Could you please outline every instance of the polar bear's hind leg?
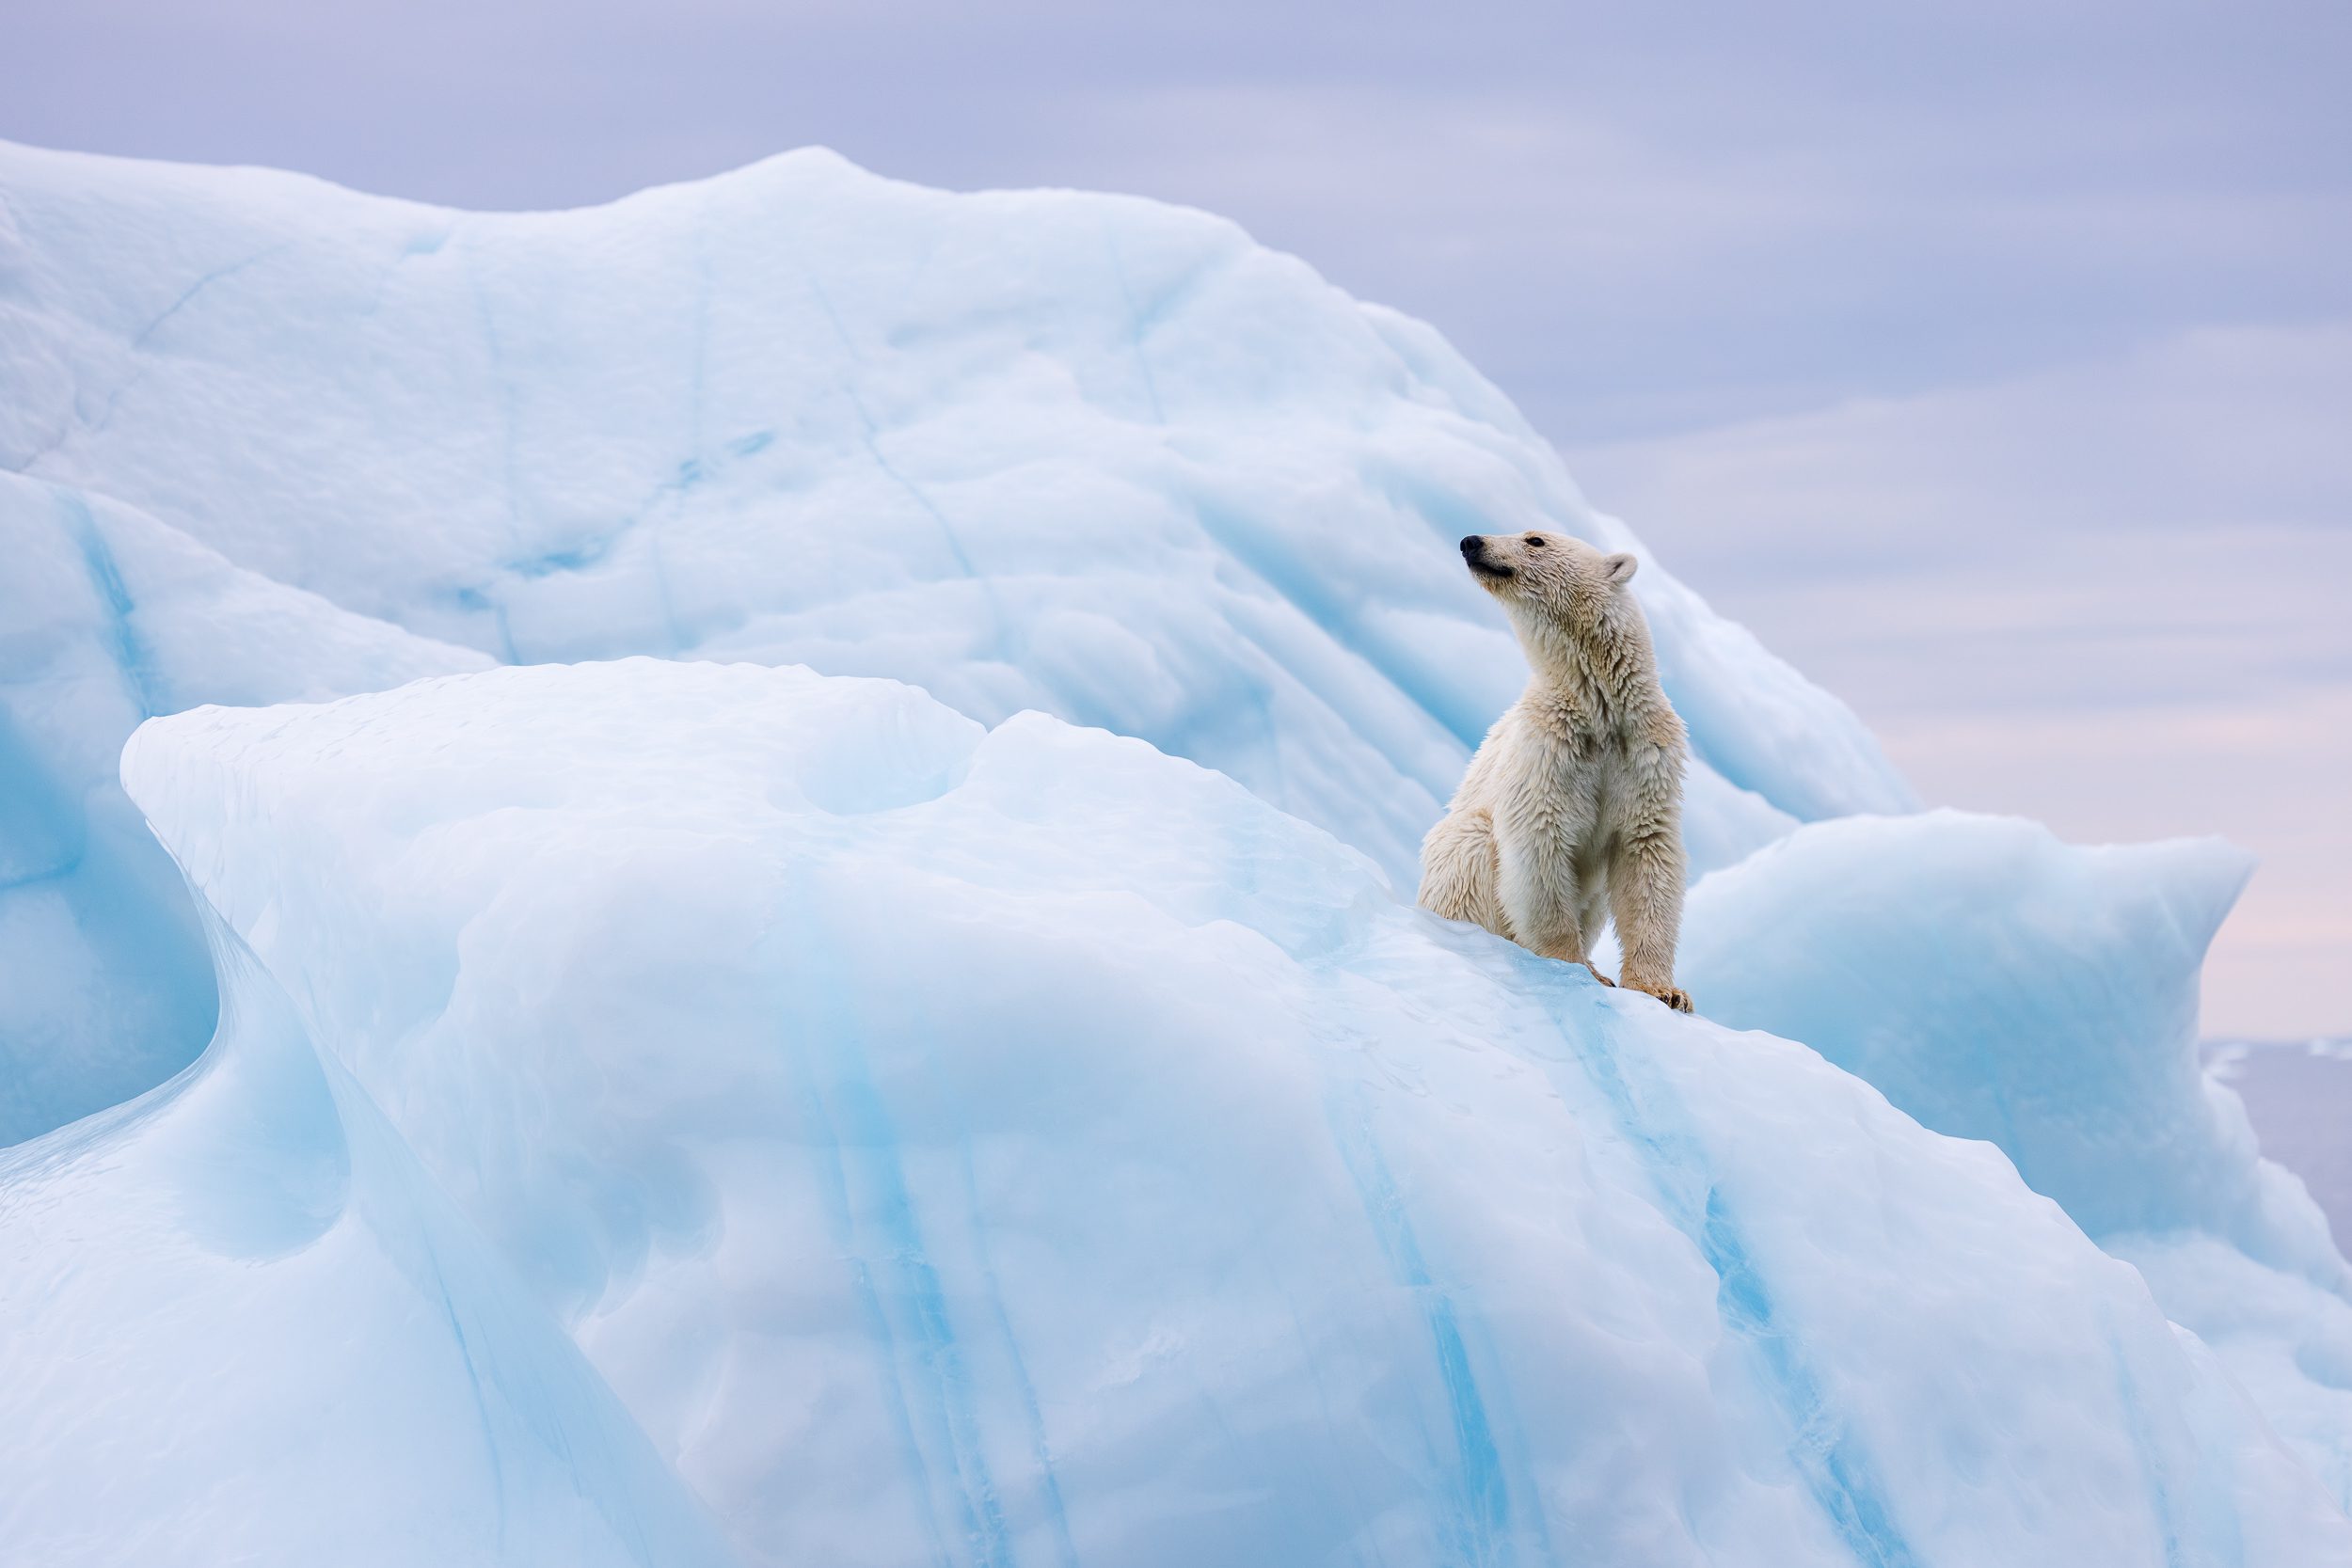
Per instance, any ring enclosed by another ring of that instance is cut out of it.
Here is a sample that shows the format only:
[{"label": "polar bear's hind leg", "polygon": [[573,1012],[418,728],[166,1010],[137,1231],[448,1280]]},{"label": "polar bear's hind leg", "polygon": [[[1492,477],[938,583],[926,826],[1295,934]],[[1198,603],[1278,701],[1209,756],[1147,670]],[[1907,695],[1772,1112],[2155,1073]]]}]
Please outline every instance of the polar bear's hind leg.
[{"label": "polar bear's hind leg", "polygon": [[1507,938],[1512,935],[1502,912],[1499,894],[1499,857],[1491,818],[1486,812],[1451,812],[1431,830],[1422,847],[1422,877],[1417,902],[1444,918],[1467,921]]}]

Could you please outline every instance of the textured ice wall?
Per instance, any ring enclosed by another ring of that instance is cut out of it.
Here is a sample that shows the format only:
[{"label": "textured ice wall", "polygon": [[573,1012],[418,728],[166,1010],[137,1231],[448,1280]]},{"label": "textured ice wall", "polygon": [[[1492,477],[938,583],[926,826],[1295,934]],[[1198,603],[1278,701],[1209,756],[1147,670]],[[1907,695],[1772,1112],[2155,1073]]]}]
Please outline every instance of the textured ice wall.
[{"label": "textured ice wall", "polygon": [[[988,723],[1028,706],[1134,735],[1222,770],[1403,874],[1467,752],[1516,687],[1517,651],[1451,547],[1462,533],[1558,526],[1617,547],[1630,537],[1585,505],[1547,443],[1429,327],[1354,300],[1217,217],[1130,198],[1061,192],[950,195],[878,179],[817,150],[577,213],[475,215],[365,197],[291,174],[127,163],[0,146],[0,467],[75,483],[138,505],[246,567],[358,612],[515,661],[654,655],[737,657],[907,679]],[[1723,863],[1802,817],[1909,806],[1910,796],[1854,718],[1651,565],[1637,585],[1657,627],[1665,674],[1705,763],[1692,823],[1699,863]]]},{"label": "textured ice wall", "polygon": [[1804,1048],[1687,1019],[1398,903],[1365,860],[1220,778],[1127,740],[1027,715],[989,732],[903,686],[640,659],[438,679],[317,709],[200,710],[143,727],[124,760],[130,789],[199,886],[296,988],[301,1013],[590,1356],[754,1561],[1940,1563],[2319,1563],[2352,1547],[2348,1526],[2195,1341],[1987,1145],[1935,1136]]},{"label": "textured ice wall", "polygon": [[[296,175],[63,155],[0,143],[0,557],[25,568],[0,575],[0,769],[22,783],[0,798],[0,926],[18,958],[0,1006],[0,1144],[143,1089],[194,1054],[210,1028],[211,993],[190,912],[112,784],[112,756],[136,719],[201,702],[269,702],[367,689],[483,662],[631,655],[738,657],[905,678],[986,722],[1029,706],[1134,735],[1216,768],[1354,844],[1409,884],[1417,841],[1518,676],[1516,647],[1451,550],[1460,532],[1557,525],[1617,546],[1630,538],[1583,503],[1549,446],[1428,327],[1350,298],[1218,218],[1129,198],[1055,192],[954,196],[873,178],[819,150],[576,214],[470,214],[362,196]],[[1700,756],[1685,827],[1696,870],[1729,863],[1808,816],[1910,805],[1909,795],[1853,717],[1652,566],[1639,582]]]}]

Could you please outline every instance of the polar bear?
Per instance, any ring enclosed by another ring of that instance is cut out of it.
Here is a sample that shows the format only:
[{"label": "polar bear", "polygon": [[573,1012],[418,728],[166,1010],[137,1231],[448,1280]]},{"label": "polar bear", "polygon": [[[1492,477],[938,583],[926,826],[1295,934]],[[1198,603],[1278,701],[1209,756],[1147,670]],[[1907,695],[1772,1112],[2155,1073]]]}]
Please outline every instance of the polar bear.
[{"label": "polar bear", "polygon": [[1534,671],[1526,689],[1486,736],[1446,813],[1422,844],[1420,904],[1443,917],[1470,921],[1546,956],[1593,968],[1588,955],[1605,917],[1613,917],[1622,949],[1622,982],[1688,1012],[1692,1001],[1673,981],[1685,875],[1680,819],[1686,732],[1661,688],[1645,620],[1627,588],[1638,565],[1632,554],[1606,554],[1556,531],[1464,537],[1459,546],[1473,578],[1502,605]]}]

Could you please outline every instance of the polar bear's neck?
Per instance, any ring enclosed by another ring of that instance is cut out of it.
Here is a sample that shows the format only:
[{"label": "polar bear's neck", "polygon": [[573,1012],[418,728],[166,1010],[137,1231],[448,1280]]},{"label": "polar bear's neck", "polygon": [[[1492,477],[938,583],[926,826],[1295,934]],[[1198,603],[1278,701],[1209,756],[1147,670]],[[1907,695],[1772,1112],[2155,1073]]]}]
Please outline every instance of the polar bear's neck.
[{"label": "polar bear's neck", "polygon": [[1669,712],[1657,674],[1655,657],[1645,620],[1629,600],[1581,606],[1574,616],[1561,619],[1534,608],[1512,617],[1531,667],[1531,681],[1520,702],[1578,731],[1630,734],[1648,731],[1661,713]]}]

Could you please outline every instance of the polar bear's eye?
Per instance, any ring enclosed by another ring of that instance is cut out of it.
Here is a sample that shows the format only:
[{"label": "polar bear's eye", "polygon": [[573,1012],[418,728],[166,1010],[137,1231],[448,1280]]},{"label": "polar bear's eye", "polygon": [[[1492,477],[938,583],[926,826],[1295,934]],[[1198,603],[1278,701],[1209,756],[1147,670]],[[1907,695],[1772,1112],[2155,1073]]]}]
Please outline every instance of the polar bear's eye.
[{"label": "polar bear's eye", "polygon": [[1538,535],[1530,534],[1525,541],[1530,547],[1541,547],[1545,541]]}]

